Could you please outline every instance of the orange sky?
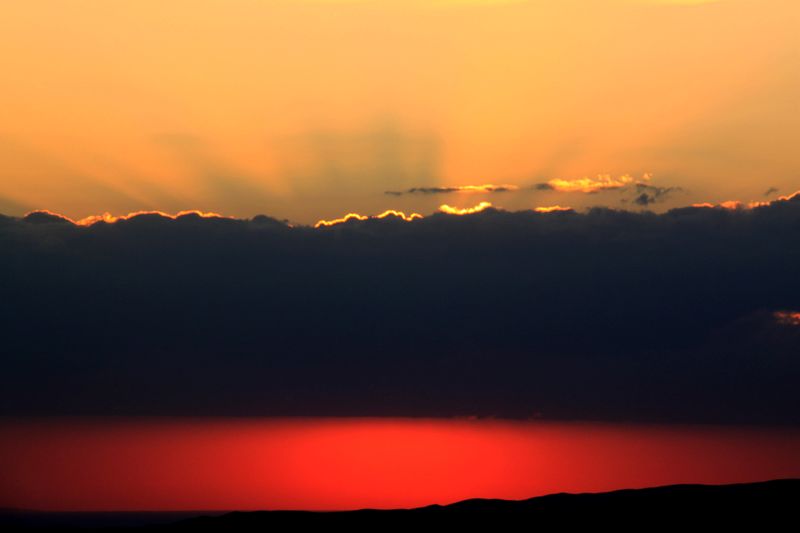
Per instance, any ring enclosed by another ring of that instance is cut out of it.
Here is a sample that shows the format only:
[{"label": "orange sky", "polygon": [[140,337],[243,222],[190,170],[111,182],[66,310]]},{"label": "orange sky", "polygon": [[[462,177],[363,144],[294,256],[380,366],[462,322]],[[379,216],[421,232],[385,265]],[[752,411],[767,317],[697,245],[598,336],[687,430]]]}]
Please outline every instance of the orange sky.
[{"label": "orange sky", "polygon": [[[552,205],[620,205],[620,194],[524,190],[531,185],[552,180],[651,175],[651,185],[683,188],[654,209],[705,201],[762,200],[768,188],[781,195],[800,189],[800,111],[796,100],[800,90],[800,7],[796,0],[720,0],[713,2],[661,0],[439,0],[176,0],[168,2],[153,0],[32,0],[0,4],[0,213],[18,215],[35,208],[51,209],[77,219],[106,212],[197,209],[241,217],[263,213],[307,224],[349,212],[378,213],[391,209],[428,214],[444,203],[461,209],[485,201],[510,210]],[[418,187],[489,184],[514,184],[521,189],[500,194],[387,195],[383,192]]]}]

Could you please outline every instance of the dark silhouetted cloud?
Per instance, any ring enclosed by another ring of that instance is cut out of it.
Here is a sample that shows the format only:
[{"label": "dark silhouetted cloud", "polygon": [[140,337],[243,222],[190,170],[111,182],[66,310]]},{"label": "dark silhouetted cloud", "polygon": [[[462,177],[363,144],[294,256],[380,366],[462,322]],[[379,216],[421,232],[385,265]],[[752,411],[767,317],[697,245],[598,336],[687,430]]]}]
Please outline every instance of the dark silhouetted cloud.
[{"label": "dark silhouetted cloud", "polygon": [[1,415],[259,415],[492,416],[526,418],[540,412],[545,419],[800,424],[800,327],[794,317],[800,310],[800,257],[794,244],[800,237],[800,194],[751,208],[687,207],[660,214],[597,208],[587,211],[509,212],[493,208],[465,216],[437,213],[410,221],[394,216],[355,219],[325,227],[292,226],[264,215],[247,220],[189,214],[170,218],[155,212],[81,227],[54,214],[40,213],[23,218],[0,217],[0,313],[1,335],[0,410]]},{"label": "dark silhouetted cloud", "polygon": [[681,191],[683,190],[679,187],[660,187],[641,183],[639,183],[634,186],[634,197],[632,201],[634,204],[645,207],[655,203],[661,202],[665,200],[673,193]]}]

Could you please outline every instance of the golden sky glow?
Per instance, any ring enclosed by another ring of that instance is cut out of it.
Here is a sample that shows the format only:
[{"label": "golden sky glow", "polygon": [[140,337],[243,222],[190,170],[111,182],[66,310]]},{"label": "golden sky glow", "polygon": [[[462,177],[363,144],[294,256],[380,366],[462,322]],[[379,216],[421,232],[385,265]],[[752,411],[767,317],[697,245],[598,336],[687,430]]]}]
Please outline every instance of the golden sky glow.
[{"label": "golden sky glow", "polygon": [[262,213],[307,224],[348,211],[379,213],[391,208],[411,212],[430,212],[451,199],[432,195],[386,196],[386,191],[499,183],[519,188],[503,194],[502,207],[527,210],[532,205],[621,205],[621,195],[607,190],[594,195],[532,188],[537,183],[577,183],[603,176],[651,176],[649,184],[683,191],[650,208],[657,210],[699,202],[762,201],[800,189],[799,114],[797,110],[800,7],[795,0],[723,0],[715,2],[640,0],[399,1],[241,0],[118,0],[34,1],[0,3],[0,109],[0,213],[20,215],[33,209],[50,209],[78,220],[99,213],[199,210],[244,217]]}]

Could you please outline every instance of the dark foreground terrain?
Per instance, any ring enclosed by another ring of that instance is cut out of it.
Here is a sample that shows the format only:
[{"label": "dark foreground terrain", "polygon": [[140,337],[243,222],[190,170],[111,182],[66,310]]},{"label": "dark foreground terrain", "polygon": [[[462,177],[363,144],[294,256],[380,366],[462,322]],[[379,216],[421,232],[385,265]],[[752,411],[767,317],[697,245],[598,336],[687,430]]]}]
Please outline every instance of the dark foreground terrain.
[{"label": "dark foreground terrain", "polygon": [[557,524],[580,524],[625,526],[651,531],[665,525],[681,526],[710,525],[751,525],[763,530],[793,530],[800,521],[800,479],[785,479],[754,483],[723,485],[678,485],[641,489],[622,490],[604,493],[556,494],[517,501],[485,499],[471,499],[448,505],[434,505],[412,509],[343,511],[339,512],[275,511],[212,513],[205,515],[198,513],[56,513],[17,511],[6,511],[0,514],[0,526],[22,528],[68,529],[77,528],[99,528],[103,530],[196,531],[265,531],[282,525],[326,527],[356,525],[390,527],[416,523],[439,523],[453,526],[522,527]]}]

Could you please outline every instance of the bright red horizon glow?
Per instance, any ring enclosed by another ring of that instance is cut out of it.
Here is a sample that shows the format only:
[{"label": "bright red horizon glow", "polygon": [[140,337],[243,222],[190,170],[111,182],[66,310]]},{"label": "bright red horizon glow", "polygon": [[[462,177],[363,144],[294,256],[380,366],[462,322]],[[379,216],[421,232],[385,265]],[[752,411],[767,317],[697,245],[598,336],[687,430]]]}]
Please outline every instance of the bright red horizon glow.
[{"label": "bright red horizon glow", "polygon": [[521,499],[556,492],[590,492],[680,483],[731,483],[800,476],[800,431],[792,429],[739,428],[524,422],[484,420],[380,419],[131,419],[127,420],[85,420],[7,421],[0,424],[0,507],[51,510],[206,510],[399,508],[451,502],[474,497]]}]

